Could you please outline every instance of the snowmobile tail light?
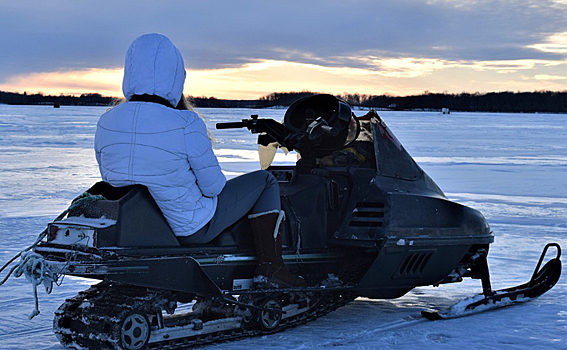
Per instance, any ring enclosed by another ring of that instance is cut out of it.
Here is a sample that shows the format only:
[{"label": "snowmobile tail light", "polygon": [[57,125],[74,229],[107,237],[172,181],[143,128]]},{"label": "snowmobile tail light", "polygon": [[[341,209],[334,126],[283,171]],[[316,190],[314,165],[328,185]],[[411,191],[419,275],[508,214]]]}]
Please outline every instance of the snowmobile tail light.
[{"label": "snowmobile tail light", "polygon": [[59,228],[58,226],[51,224],[49,224],[48,227],[48,233],[47,240],[48,242],[52,241],[56,239]]},{"label": "snowmobile tail light", "polygon": [[58,225],[50,224],[48,227],[48,242],[56,244],[78,246],[95,247],[96,241],[96,229],[90,227],[77,225]]}]

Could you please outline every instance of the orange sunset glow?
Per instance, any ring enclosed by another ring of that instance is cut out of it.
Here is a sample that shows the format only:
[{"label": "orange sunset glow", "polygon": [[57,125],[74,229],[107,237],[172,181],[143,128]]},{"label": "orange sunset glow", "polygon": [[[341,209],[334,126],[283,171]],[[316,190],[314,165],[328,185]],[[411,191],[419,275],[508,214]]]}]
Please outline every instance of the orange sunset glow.
[{"label": "orange sunset glow", "polygon": [[[566,88],[567,76],[560,73],[567,65],[567,61],[557,62],[550,62],[539,60],[529,60],[474,62],[406,58],[402,59],[378,59],[369,57],[361,59],[371,63],[376,69],[370,69],[343,67],[326,67],[321,65],[272,60],[261,61],[247,64],[234,68],[199,70],[188,70],[184,93],[194,96],[211,96],[228,99],[255,99],[275,91],[296,91],[307,90],[338,94],[346,92],[352,93],[405,95],[418,94],[426,90],[435,91],[445,91],[457,93],[463,90],[473,91],[524,90],[561,90]],[[92,69],[25,74],[13,77],[0,86],[0,90],[32,93],[78,95],[85,93],[99,93],[104,96],[122,97],[121,88],[123,69]],[[471,79],[466,82],[467,89],[463,88],[463,79]]]}]

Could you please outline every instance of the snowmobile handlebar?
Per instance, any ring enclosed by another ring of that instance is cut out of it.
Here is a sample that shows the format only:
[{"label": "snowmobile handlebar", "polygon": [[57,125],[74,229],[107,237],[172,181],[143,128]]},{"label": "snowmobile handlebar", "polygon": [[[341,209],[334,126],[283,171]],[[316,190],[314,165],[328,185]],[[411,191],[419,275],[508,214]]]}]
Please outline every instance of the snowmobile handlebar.
[{"label": "snowmobile handlebar", "polygon": [[[240,122],[236,122],[216,123],[216,129],[248,128],[248,129],[252,130],[252,127],[258,128],[263,129],[261,128],[273,129],[273,127],[271,128],[266,125],[260,125],[263,124],[269,124],[268,120],[268,119],[257,119],[257,115],[253,115],[251,119],[244,119]],[[339,131],[337,128],[329,126],[322,118],[318,118],[315,122],[311,124],[307,130],[307,132],[311,134],[311,131],[318,127],[322,133],[328,134],[332,136],[336,136]],[[312,139],[315,137],[311,136],[309,137]],[[251,132],[256,133],[255,130]],[[271,118],[270,121],[274,121]],[[259,132],[265,132],[264,130]]]},{"label": "snowmobile handlebar", "polygon": [[217,123],[215,128],[220,129],[247,128],[253,133],[264,133],[267,135],[260,135],[258,142],[259,144],[266,145],[272,142],[277,142],[291,150],[300,148],[300,141],[303,137],[295,133],[290,130],[282,124],[272,119],[258,119],[258,115],[252,115],[251,118],[243,119],[239,122],[235,122]]},{"label": "snowmobile handlebar", "polygon": [[329,125],[326,120],[321,117],[314,120],[307,126],[305,130],[295,131],[291,130],[283,124],[273,119],[259,119],[257,115],[253,115],[247,119],[243,119],[239,122],[216,123],[216,129],[248,128],[253,133],[259,133],[258,144],[266,146],[272,142],[276,142],[291,151],[297,149],[306,159],[310,155],[312,150],[319,144],[324,135],[332,138],[337,136],[341,130],[337,128]]},{"label": "snowmobile handlebar", "polygon": [[243,128],[247,126],[248,125],[244,122],[227,122],[225,123],[217,123],[216,125],[216,129],[224,129]]}]

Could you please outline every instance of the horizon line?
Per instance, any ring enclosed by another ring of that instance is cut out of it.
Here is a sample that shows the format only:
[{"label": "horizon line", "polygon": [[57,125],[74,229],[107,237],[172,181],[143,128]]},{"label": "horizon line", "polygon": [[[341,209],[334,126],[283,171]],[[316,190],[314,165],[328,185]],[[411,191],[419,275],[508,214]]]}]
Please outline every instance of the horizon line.
[{"label": "horizon line", "polygon": [[[298,94],[302,93],[323,94],[330,94],[334,96],[352,96],[356,95],[363,96],[377,96],[400,97],[408,97],[428,95],[459,95],[463,94],[478,95],[485,95],[495,93],[544,93],[548,92],[555,93],[567,93],[567,89],[563,90],[555,90],[541,89],[539,90],[524,91],[520,90],[516,91],[506,90],[482,92],[478,91],[472,92],[464,91],[457,93],[445,91],[441,92],[437,92],[426,90],[419,94],[397,95],[389,93],[379,94],[352,93],[346,92],[338,94],[323,92],[317,92],[308,90],[296,91],[275,91],[261,96],[254,99],[236,98],[222,98],[214,96],[196,96],[188,94],[182,94],[186,97],[205,99],[230,100],[239,101],[255,101],[273,94]],[[32,93],[26,91],[22,92],[14,91],[8,91],[0,90],[3,93],[10,93],[29,96],[32,95],[40,95],[46,97],[79,97],[85,95],[98,95],[104,98],[124,99],[124,96],[119,96],[103,95],[99,92],[75,93],[65,93],[61,92],[59,95],[49,94],[45,94],[40,91]]]}]

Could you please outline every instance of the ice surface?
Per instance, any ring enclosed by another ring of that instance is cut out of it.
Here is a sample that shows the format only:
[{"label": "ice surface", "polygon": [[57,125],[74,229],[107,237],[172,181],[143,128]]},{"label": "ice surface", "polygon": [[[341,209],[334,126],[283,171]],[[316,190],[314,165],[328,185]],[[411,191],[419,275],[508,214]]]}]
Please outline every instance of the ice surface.
[{"label": "ice surface", "polygon": [[[406,148],[452,200],[481,210],[491,225],[496,237],[489,254],[494,289],[499,289],[525,283],[530,277],[545,242],[558,242],[567,250],[567,115],[527,114],[453,113],[447,115],[430,112],[380,112],[385,121]],[[567,349],[567,280],[563,276],[554,289],[536,300],[514,307],[453,320],[433,322],[424,320],[419,314],[422,309],[447,307],[459,300],[481,292],[480,282],[468,279],[458,284],[417,288],[401,298],[393,300],[373,300],[361,298],[327,316],[303,326],[270,336],[248,339],[212,347],[226,349],[396,349],[436,348],[451,349]],[[45,226],[67,207],[72,200],[100,178],[92,149],[96,121],[106,107],[84,107],[14,106],[0,105],[0,263],[4,262],[32,242]],[[51,296],[39,291],[41,314],[31,321],[26,319],[33,307],[32,287],[24,278],[12,279],[0,289],[0,349],[62,349],[52,332],[53,313],[64,300],[87,288],[91,281],[67,276],[61,287],[54,287]],[[225,174],[230,177],[258,169],[256,136],[242,130],[214,130],[214,123],[240,120],[253,114],[282,120],[285,110],[201,109],[216,139],[217,152]],[[293,154],[286,156],[280,150],[274,163],[293,164],[297,157]]]}]

